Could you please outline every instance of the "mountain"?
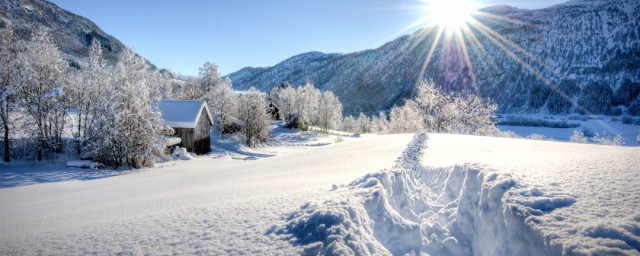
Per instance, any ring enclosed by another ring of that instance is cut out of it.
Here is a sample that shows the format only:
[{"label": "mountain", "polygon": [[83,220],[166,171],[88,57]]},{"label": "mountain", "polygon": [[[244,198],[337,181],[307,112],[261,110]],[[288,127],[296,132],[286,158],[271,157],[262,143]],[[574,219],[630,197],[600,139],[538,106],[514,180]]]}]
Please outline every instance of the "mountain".
[{"label": "mountain", "polygon": [[[435,47],[432,58],[422,77],[431,79],[448,91],[474,93],[497,102],[501,111],[510,112],[590,113],[619,114],[626,112],[636,115],[640,113],[640,0],[574,0],[544,9],[528,10],[503,5],[486,8],[474,17],[480,24],[471,26],[469,31],[461,34],[466,47],[462,47],[454,33],[445,31]],[[315,52],[300,54],[269,68],[245,68],[228,75],[237,90],[245,90],[252,86],[266,92],[283,81],[298,85],[308,82],[323,90],[331,90],[340,97],[347,113],[370,112],[387,109],[412,95],[416,81],[439,29],[431,27],[422,29],[410,35],[403,36],[375,49],[347,54],[326,54]]]},{"label": "mountain", "polygon": [[119,55],[125,47],[120,41],[102,31],[99,27],[89,20],[60,8],[54,4],[43,0],[0,0],[0,28],[11,26],[19,39],[25,40],[29,40],[33,32],[40,28],[42,28],[46,30],[63,53],[64,58],[72,65],[77,65],[78,61],[87,57],[90,44],[94,39],[99,41],[103,49],[104,57],[112,64],[116,62]]}]

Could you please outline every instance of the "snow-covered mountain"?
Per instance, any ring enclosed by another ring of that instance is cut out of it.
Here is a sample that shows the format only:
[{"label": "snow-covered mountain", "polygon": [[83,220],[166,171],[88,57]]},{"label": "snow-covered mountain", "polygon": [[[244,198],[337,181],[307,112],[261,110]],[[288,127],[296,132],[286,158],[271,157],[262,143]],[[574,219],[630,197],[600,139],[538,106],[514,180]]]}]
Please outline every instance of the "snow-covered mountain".
[{"label": "snow-covered mountain", "polygon": [[[494,6],[482,10],[486,15],[474,17],[483,25],[471,26],[472,33],[463,33],[469,61],[464,58],[464,50],[451,34],[445,32],[436,47],[432,58],[423,77],[432,78],[440,85],[452,91],[466,91],[480,94],[497,102],[502,111],[519,112],[549,112],[556,113],[573,112],[618,114],[626,112],[637,115],[640,111],[640,0],[574,0],[540,10],[525,10],[507,6]],[[237,90],[245,90],[252,86],[266,92],[283,81],[298,85],[310,81],[323,90],[331,90],[339,96],[347,112],[372,111],[386,109],[411,95],[423,64],[437,34],[437,29],[423,29],[410,35],[404,36],[375,49],[347,54],[326,54],[314,52],[294,56],[272,67],[264,68],[246,68],[228,75]]]},{"label": "snow-covered mountain", "polygon": [[98,40],[102,45],[104,57],[111,63],[115,63],[119,55],[125,47],[120,41],[104,32],[90,20],[67,11],[47,1],[41,0],[0,0],[0,28],[11,26],[19,39],[28,40],[34,31],[41,28],[46,30],[52,37],[56,44],[63,53],[64,58],[72,65],[77,64],[79,60],[86,58],[88,55],[89,47],[93,39]]}]

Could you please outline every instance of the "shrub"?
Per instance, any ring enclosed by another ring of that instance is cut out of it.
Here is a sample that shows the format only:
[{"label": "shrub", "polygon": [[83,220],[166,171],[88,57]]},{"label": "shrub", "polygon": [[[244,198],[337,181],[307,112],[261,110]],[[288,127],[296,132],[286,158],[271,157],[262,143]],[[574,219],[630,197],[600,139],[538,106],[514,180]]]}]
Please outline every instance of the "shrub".
[{"label": "shrub", "polygon": [[618,146],[622,145],[622,139],[620,134],[615,135],[617,136],[611,137],[606,135],[606,133],[601,135],[596,133],[594,137],[592,139],[596,144],[605,145],[611,145]]},{"label": "shrub", "polygon": [[576,143],[587,143],[587,138],[586,138],[584,133],[583,132],[578,130],[574,130],[574,131],[571,137],[570,136],[570,141]]},{"label": "shrub", "polygon": [[622,123],[625,124],[633,124],[634,120],[632,117],[628,116],[623,116],[622,119]]}]

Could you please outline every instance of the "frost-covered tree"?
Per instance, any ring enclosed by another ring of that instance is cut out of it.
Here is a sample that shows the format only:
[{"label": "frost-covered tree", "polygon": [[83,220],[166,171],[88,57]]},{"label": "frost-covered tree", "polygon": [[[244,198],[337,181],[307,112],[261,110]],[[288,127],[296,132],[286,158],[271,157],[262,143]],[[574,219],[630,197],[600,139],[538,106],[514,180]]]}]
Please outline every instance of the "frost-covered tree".
[{"label": "frost-covered tree", "polygon": [[390,133],[409,133],[420,132],[424,129],[422,117],[416,103],[412,100],[408,100],[403,107],[394,106],[391,110],[389,117],[390,121]]},{"label": "frost-covered tree", "polygon": [[370,129],[371,123],[371,118],[370,118],[363,113],[360,113],[357,120],[356,119],[358,131],[360,133],[368,133]]},{"label": "frost-covered tree", "polygon": [[179,95],[174,95],[176,98],[184,100],[203,100],[203,92],[202,92],[197,79],[193,77],[188,77],[181,89]]},{"label": "frost-covered tree", "polygon": [[358,128],[357,130],[358,125],[355,119],[351,116],[345,116],[342,121],[340,130],[346,132],[358,132]]},{"label": "frost-covered tree", "polygon": [[90,119],[96,115],[96,107],[95,103],[101,101],[103,91],[108,85],[110,76],[108,67],[103,57],[100,43],[94,39],[90,47],[88,60],[82,65],[82,69],[71,73],[68,80],[69,92],[71,103],[77,110],[76,128],[74,134],[77,144],[77,153],[82,154],[81,150],[86,138],[87,125],[92,122]]},{"label": "frost-covered tree", "polygon": [[296,113],[305,120],[309,122],[309,125],[316,125],[315,121],[319,119],[317,118],[319,102],[321,96],[321,92],[317,89],[310,83],[308,83],[303,86],[298,87],[296,91]]},{"label": "frost-covered tree", "polygon": [[159,111],[152,106],[149,95],[151,84],[149,78],[149,71],[146,62],[130,50],[128,49],[122,52],[121,59],[113,73],[113,78],[108,88],[104,88],[103,96],[97,101],[96,115],[89,126],[87,146],[84,151],[85,155],[105,164],[117,166],[127,165],[136,168],[154,165],[153,158],[162,153],[160,136],[167,133],[170,129],[164,125]]},{"label": "frost-covered tree", "polygon": [[231,82],[229,79],[225,79],[212,88],[210,94],[212,98],[208,103],[213,114],[214,122],[215,127],[218,131],[223,132],[224,128],[231,123],[230,117],[237,115],[237,97],[234,91],[233,91]]},{"label": "frost-covered tree", "polygon": [[373,116],[371,119],[371,129],[370,127],[371,132],[375,133],[384,134],[390,133],[390,125],[387,116],[384,112],[379,112],[378,116]]},{"label": "frost-covered tree", "polygon": [[290,122],[289,117],[294,113],[296,106],[297,98],[296,100],[297,94],[295,89],[291,86],[287,86],[277,91],[277,96],[276,103],[280,109],[281,117],[285,122]]},{"label": "frost-covered tree", "polygon": [[337,97],[333,93],[329,91],[324,91],[321,95],[320,99],[318,101],[318,105],[316,113],[316,119],[315,123],[326,133],[328,133],[328,130],[338,127],[342,118],[342,105]]},{"label": "frost-covered tree", "polygon": [[268,141],[269,137],[269,116],[267,113],[267,106],[263,94],[257,91],[253,87],[250,90],[239,95],[238,106],[238,117],[242,124],[241,132],[244,138],[245,144],[250,147],[255,147],[259,143]]},{"label": "frost-covered tree", "polygon": [[16,100],[17,100],[15,88],[17,75],[15,71],[17,67],[17,57],[20,50],[21,43],[17,41],[11,28],[7,27],[7,28],[0,29],[0,81],[1,85],[0,90],[0,120],[2,121],[3,137],[3,159],[6,163],[10,161],[10,131],[12,128],[11,114],[15,108]]},{"label": "frost-covered tree", "polygon": [[588,142],[584,132],[578,130],[574,130],[574,131],[570,138],[570,141],[576,143],[586,143]]},{"label": "frost-covered tree", "polygon": [[218,67],[215,63],[205,62],[199,69],[199,74],[198,78],[199,86],[199,90],[202,95],[200,99],[201,100],[209,102],[211,99],[215,99],[211,93],[214,87],[215,87],[222,82],[222,80],[218,71]]},{"label": "frost-covered tree", "polygon": [[66,87],[65,76],[69,65],[63,59],[60,52],[55,44],[45,31],[40,30],[32,36],[31,41],[26,44],[25,50],[18,53],[19,68],[18,73],[20,77],[16,92],[20,105],[30,116],[36,128],[36,145],[37,159],[41,161],[45,150],[58,153],[62,151],[62,136],[68,105],[67,99],[64,95]]}]

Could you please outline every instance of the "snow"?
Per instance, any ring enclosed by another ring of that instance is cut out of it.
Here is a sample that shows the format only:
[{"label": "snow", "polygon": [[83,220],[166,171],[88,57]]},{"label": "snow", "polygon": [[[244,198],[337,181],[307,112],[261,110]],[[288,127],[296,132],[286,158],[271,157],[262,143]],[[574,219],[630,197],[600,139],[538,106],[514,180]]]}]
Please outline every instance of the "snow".
[{"label": "snow", "polygon": [[186,148],[183,148],[177,147],[173,150],[172,155],[172,157],[182,160],[192,160],[194,159],[194,155],[187,152]]},{"label": "snow", "polygon": [[[311,198],[321,198],[333,184],[345,184],[371,171],[390,166],[411,139],[412,135],[364,136],[357,138],[346,138],[342,143],[334,143],[335,135],[313,136],[308,133],[290,132],[276,137],[275,145],[254,149],[239,147],[228,155],[216,154],[200,156],[193,160],[163,163],[162,167],[114,177],[90,180],[72,180],[0,189],[0,254],[205,254],[209,255],[268,254],[298,254],[301,248],[292,246],[289,242],[264,235],[270,227],[281,223],[280,216],[294,210]],[[248,161],[234,157],[242,153],[271,156]],[[292,144],[286,144],[286,138],[301,138]]]},{"label": "snow", "polygon": [[378,255],[419,254],[442,255],[555,255],[559,254],[636,255],[640,252],[640,175],[640,160],[638,148],[517,139],[441,134],[418,134],[342,136],[343,141],[337,143],[338,136],[296,131],[274,127],[271,144],[254,149],[244,147],[232,136],[216,138],[213,153],[186,161],[169,161],[156,168],[128,174],[90,180],[73,180],[0,189],[0,254],[165,254],[284,255],[301,254]]},{"label": "snow", "polygon": [[166,124],[174,128],[195,128],[202,112],[203,107],[205,109],[210,121],[212,120],[210,112],[206,103],[201,101],[175,100],[161,100],[158,105]]},{"label": "snow", "polygon": [[85,160],[71,160],[66,162],[66,167],[86,168],[89,168],[96,169],[102,166],[101,164],[96,162]]}]

